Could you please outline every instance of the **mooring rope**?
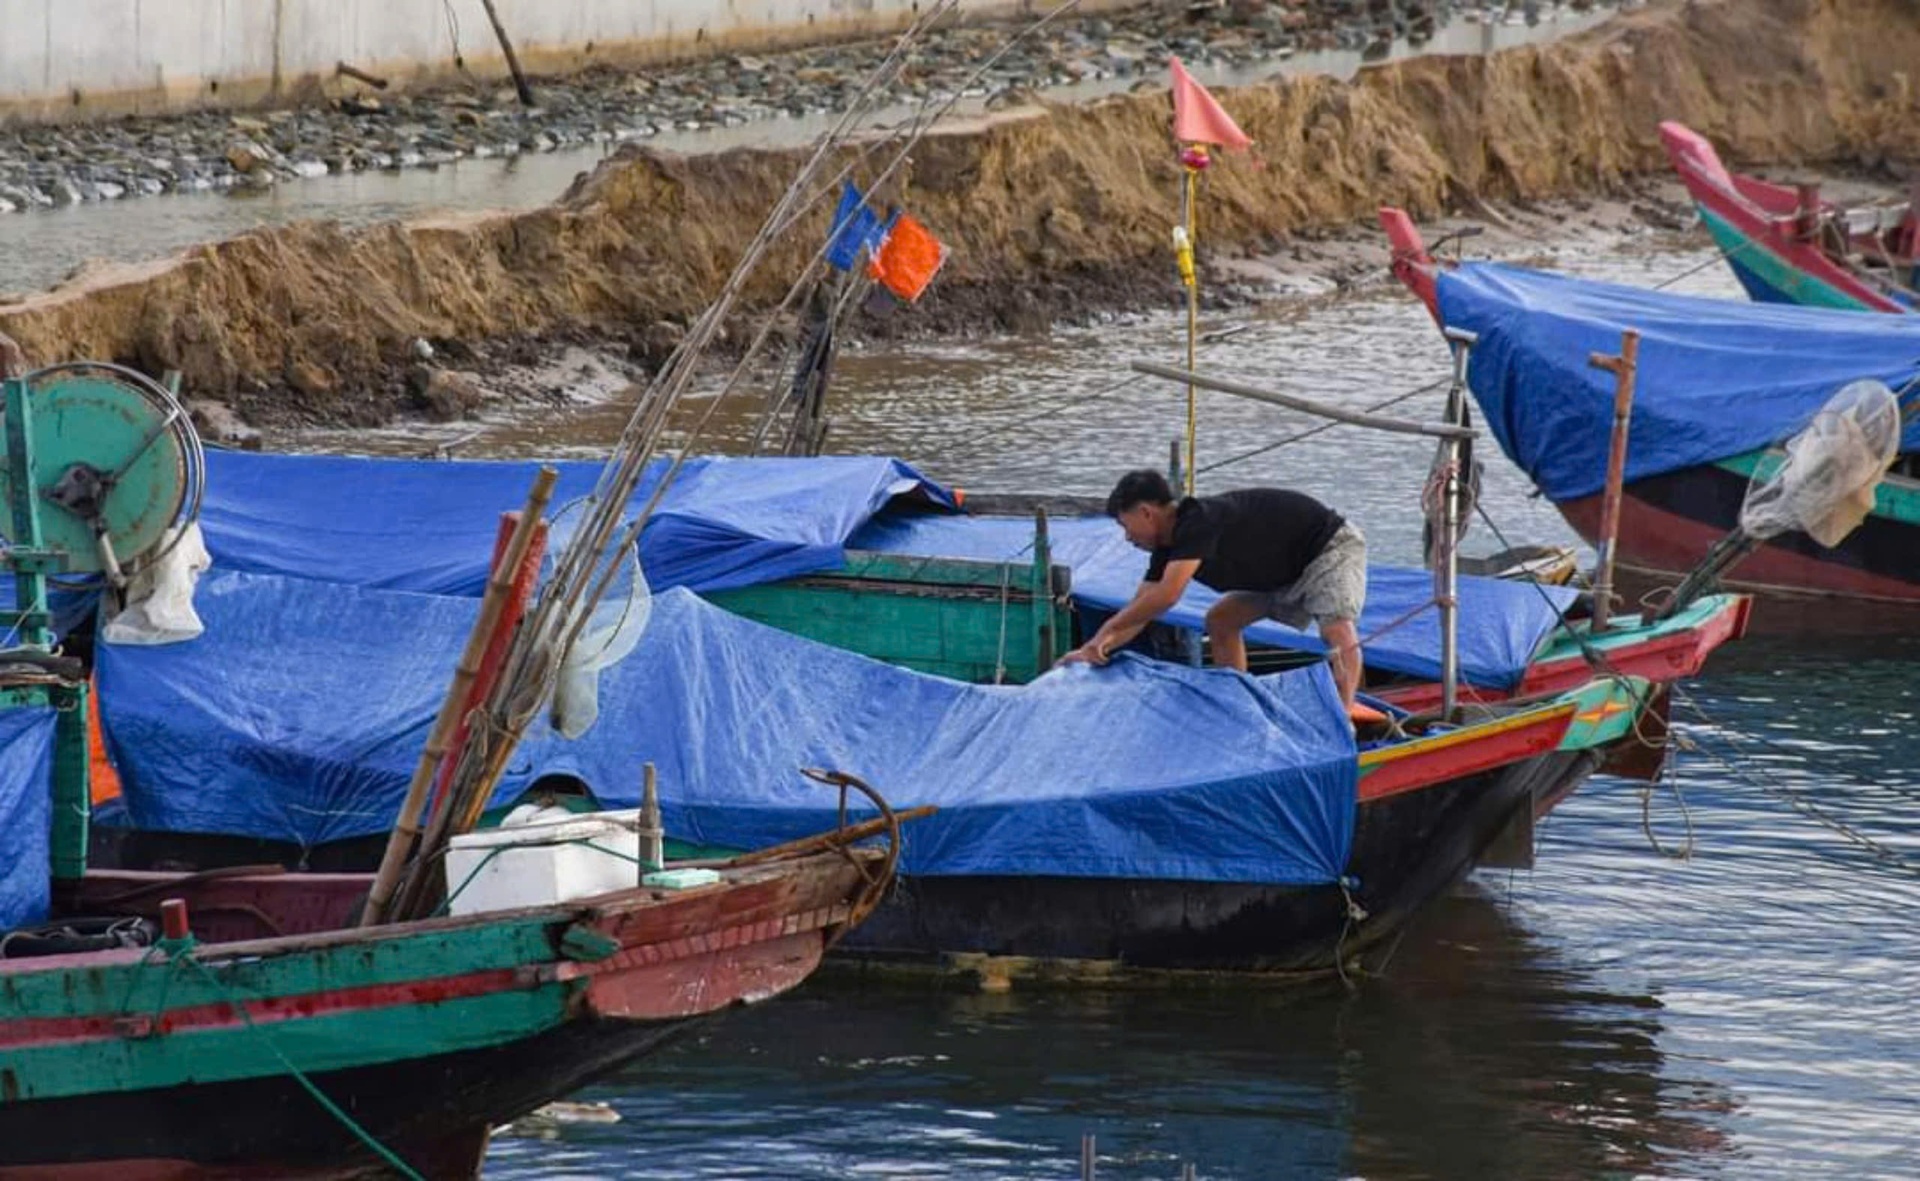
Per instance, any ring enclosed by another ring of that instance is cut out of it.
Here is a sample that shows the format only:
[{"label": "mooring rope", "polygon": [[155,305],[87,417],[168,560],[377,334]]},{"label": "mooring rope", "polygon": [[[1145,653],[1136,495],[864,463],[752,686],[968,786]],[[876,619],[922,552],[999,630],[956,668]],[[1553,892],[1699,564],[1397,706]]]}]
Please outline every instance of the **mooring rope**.
[{"label": "mooring rope", "polygon": [[[1765,769],[1757,765],[1743,768],[1738,761],[1738,751],[1730,758],[1709,748],[1690,733],[1683,733],[1670,725],[1667,742],[1678,749],[1698,751],[1721,765],[1724,770],[1736,776],[1748,775],[1761,790],[1787,804],[1803,816],[1832,831],[1880,861],[1920,877],[1920,866],[1897,851],[1875,840],[1843,821],[1827,815],[1791,788],[1771,780]],[[1725,735],[1735,732],[1708,715],[1697,699],[1676,681],[1667,686],[1674,699],[1691,710],[1704,725]],[[1590,641],[1561,619],[1560,624],[1580,645],[1588,661],[1619,676],[1603,652],[1591,645]],[[1501,543],[1506,544],[1505,538],[1482,506],[1475,507]],[[1744,735],[1750,740],[1786,750],[1761,736]],[[1689,836],[1688,851],[1693,848],[1691,812],[1686,814]],[[1636,715],[1636,734],[1644,743],[1646,736],[1638,730],[1639,719]],[[1539,593],[1551,604],[1551,598],[1535,583]],[[1656,842],[1655,849],[1664,852]],[[1630,689],[1633,682],[1625,680]]]},{"label": "mooring rope", "polygon": [[247,996],[218,976],[193,953],[199,942],[192,934],[178,940],[163,940],[150,949],[137,966],[121,1011],[131,1014],[132,991],[141,973],[153,966],[155,955],[165,955],[165,977],[152,1017],[157,1026],[175,977],[181,974],[183,966],[197,973],[222,996],[228,1006],[237,1013],[247,1030],[257,1035],[282,1067],[328,1114],[387,1165],[409,1181],[425,1181],[424,1176],[358,1122],[320,1089],[281,1049],[269,1032],[255,1023],[247,1007]]}]

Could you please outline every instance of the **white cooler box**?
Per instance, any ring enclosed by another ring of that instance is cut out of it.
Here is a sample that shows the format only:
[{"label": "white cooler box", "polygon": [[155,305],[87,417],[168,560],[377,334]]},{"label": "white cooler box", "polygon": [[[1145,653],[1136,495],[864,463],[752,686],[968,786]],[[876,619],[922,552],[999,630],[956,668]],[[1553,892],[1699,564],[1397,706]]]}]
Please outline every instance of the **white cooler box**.
[{"label": "white cooler box", "polygon": [[459,915],[553,904],[638,887],[648,867],[640,865],[639,810],[595,813],[475,832],[453,838],[445,860],[448,891],[454,891],[448,912]]}]

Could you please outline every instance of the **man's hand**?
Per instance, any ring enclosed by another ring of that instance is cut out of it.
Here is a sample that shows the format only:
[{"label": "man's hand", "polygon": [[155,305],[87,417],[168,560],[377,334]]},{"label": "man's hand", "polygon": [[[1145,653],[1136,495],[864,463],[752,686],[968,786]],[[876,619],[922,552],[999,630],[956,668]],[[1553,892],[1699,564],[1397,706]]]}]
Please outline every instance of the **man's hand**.
[{"label": "man's hand", "polygon": [[1084,663],[1095,666],[1105,666],[1110,658],[1103,642],[1090,641],[1062,656],[1058,662],[1063,665]]}]

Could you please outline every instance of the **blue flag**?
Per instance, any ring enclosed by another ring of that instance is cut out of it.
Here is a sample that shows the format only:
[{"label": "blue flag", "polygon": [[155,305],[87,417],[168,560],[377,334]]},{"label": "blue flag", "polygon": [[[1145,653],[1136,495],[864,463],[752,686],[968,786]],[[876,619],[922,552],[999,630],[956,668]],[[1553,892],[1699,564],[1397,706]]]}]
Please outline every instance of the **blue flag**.
[{"label": "blue flag", "polygon": [[850,182],[843,182],[843,190],[834,215],[826,258],[829,265],[843,272],[851,271],[857,263],[861,251],[869,246],[877,225],[877,217],[865,204],[864,195]]}]

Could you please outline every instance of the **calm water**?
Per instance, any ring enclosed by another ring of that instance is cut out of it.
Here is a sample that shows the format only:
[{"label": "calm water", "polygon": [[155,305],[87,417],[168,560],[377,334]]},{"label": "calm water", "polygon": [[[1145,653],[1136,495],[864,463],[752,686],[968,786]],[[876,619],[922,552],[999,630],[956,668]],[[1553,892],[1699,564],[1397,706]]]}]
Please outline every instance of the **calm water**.
[{"label": "calm water", "polygon": [[[610,1103],[624,1121],[497,1139],[488,1176],[759,1178],[919,1177],[1060,1178],[1078,1176],[1081,1135],[1096,1134],[1101,1178],[1176,1178],[1187,1162],[1204,1178],[1905,1177],[1920,1175],[1920,870],[1920,744],[1912,736],[1920,645],[1789,649],[1751,642],[1723,654],[1688,695],[1681,732],[1698,745],[1646,807],[1638,784],[1596,779],[1547,822],[1533,872],[1483,872],[1408,939],[1382,978],[1351,995],[937,996],[817,981],[791,998],[733,1017],[581,1097]],[[965,486],[1104,492],[1117,468],[1161,461],[1183,418],[1177,389],[1125,379],[1124,358],[1173,353],[1174,321],[1149,318],[1032,341],[926,345],[848,356],[839,386],[840,449],[898,452]],[[1446,358],[1421,308],[1384,286],[1305,311],[1278,312],[1210,353],[1217,370],[1360,407],[1443,376]],[[1313,491],[1360,519],[1382,556],[1413,560],[1420,528],[1413,505],[1430,456],[1424,445],[1342,429],[1206,475],[1203,487],[1276,479]],[[1203,394],[1202,465],[1287,435],[1309,424],[1283,411]],[[1488,457],[1487,501],[1514,540],[1573,540],[1563,524],[1497,453]],[[606,406],[560,423],[504,423],[483,449],[516,452],[589,449],[619,418]],[[1596,256],[1569,251],[1557,265],[1653,285],[1707,257],[1633,242]],[[1731,281],[1715,266],[1677,288],[1731,295]],[[1879,856],[1801,809],[1842,825],[1887,855]],[[722,418],[721,442],[744,433],[744,414]],[[1437,394],[1401,408],[1431,417]]]},{"label": "calm water", "polygon": [[[1913,737],[1920,644],[1786,648],[1750,641],[1722,654],[1678,711],[1688,741],[1673,785],[1646,799],[1638,785],[1596,779],[1547,822],[1535,871],[1483,873],[1432,912],[1379,978],[1352,995],[1292,996],[1253,990],[1188,995],[940,996],[817,981],[787,999],[730,1017],[581,1097],[611,1104],[624,1120],[497,1138],[487,1175],[508,1178],[1077,1177],[1082,1135],[1097,1135],[1101,1178],[1176,1178],[1189,1162],[1201,1178],[1920,1177],[1920,744]],[[1177,358],[1180,327],[1172,316],[1140,318],[1038,340],[927,344],[844,356],[837,390],[835,450],[897,453],[964,487],[1103,493],[1121,468],[1161,463],[1184,418],[1179,389],[1126,374],[1127,357]],[[88,253],[130,257],[292,216],[379,217],[435,205],[503,205],[545,199],[591,156],[554,157],[290,185],[264,201],[185,197],[0,219],[1,288],[37,285]],[[1422,309],[1385,286],[1317,306],[1227,317],[1206,327],[1254,326],[1205,353],[1214,370],[1360,408],[1444,377],[1446,356]],[[1202,489],[1278,480],[1317,493],[1363,523],[1377,556],[1414,561],[1421,527],[1413,506],[1431,454],[1423,444],[1341,429],[1203,474]],[[471,449],[480,453],[593,454],[626,411],[587,401],[570,415],[505,416]],[[1203,469],[1312,425],[1283,411],[1203,393],[1200,459]],[[1574,541],[1562,521],[1498,454],[1487,454],[1486,504],[1513,541]],[[1564,250],[1555,265],[1651,286],[1703,262],[1703,253],[1629,243],[1599,254]],[[414,428],[379,438],[309,436],[301,444],[410,451],[440,435]],[[724,409],[710,441],[723,450],[747,436],[751,413]],[[1732,281],[1716,265],[1676,288],[1732,296]],[[1427,394],[1397,412],[1433,416],[1438,395]],[[1468,548],[1498,548],[1480,528]]]}]

